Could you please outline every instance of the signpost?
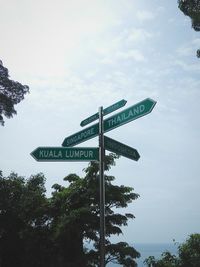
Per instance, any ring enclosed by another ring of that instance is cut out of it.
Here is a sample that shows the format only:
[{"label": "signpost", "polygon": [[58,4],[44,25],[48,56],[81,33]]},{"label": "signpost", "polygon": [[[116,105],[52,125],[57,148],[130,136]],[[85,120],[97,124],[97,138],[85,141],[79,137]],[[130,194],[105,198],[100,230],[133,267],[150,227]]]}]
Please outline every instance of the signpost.
[{"label": "signpost", "polygon": [[[124,106],[127,102],[126,100],[122,99],[122,100],[108,107],[103,110],[103,116],[104,116]],[[85,126],[90,123],[98,119],[99,117],[99,113],[95,113],[95,114],[82,121],[80,124],[82,127]]]},{"label": "signpost", "polygon": [[37,147],[31,154],[31,155],[35,160],[40,161],[44,161],[49,162],[54,161],[58,162],[59,161],[98,161],[99,159],[99,148],[90,147],[84,148],[77,147],[75,148],[52,147]]},{"label": "signpost", "polygon": [[[154,107],[156,103],[155,101],[149,98],[146,99],[120,112],[104,120],[104,132],[107,132],[132,121],[146,115],[150,113]],[[99,125],[98,123],[91,126],[68,137],[63,140],[62,146],[67,147],[71,147],[97,136],[98,136],[99,132]]]},{"label": "signpost", "polygon": [[139,160],[140,156],[137,150],[131,147],[117,141],[110,138],[106,136],[104,136],[104,143],[105,149],[115,153],[119,155],[121,155],[130,159],[137,161]]},{"label": "signpost", "polygon": [[[122,107],[127,103],[124,99],[103,110],[103,106],[99,108],[99,112],[81,122],[81,126],[84,126],[99,118],[99,122],[64,139],[61,147],[39,147],[32,152],[31,155],[36,161],[99,161],[100,197],[100,267],[105,267],[105,186],[104,171],[105,153],[105,149],[126,157],[136,161],[140,158],[140,156],[137,150],[110,138],[105,136],[104,133],[137,119],[150,113],[154,107],[156,103],[153,99],[148,98],[112,116],[104,120],[103,121],[103,116],[112,112]],[[84,148],[80,147],[73,148],[73,146],[97,136],[99,136],[99,148],[91,147]]]},{"label": "signpost", "polygon": [[100,267],[105,267],[105,184],[104,169],[104,165],[105,159],[104,161],[105,156],[104,143],[104,134],[103,115],[103,107],[100,107],[99,110],[99,173],[100,199]]}]

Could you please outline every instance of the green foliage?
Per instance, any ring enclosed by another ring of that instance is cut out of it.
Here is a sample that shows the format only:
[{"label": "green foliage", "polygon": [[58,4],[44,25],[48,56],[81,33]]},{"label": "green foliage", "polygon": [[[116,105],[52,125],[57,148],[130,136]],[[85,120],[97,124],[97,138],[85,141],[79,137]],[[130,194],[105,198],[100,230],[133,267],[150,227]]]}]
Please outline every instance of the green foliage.
[{"label": "green foliage", "polygon": [[144,262],[148,265],[146,266],[159,267],[178,267],[179,265],[179,261],[176,256],[171,254],[171,253],[167,251],[162,253],[161,258],[160,260],[156,260],[154,257],[150,257]]},{"label": "green foliage", "polygon": [[[178,4],[179,8],[185,15],[190,17],[191,19],[192,24],[192,28],[196,31],[200,31],[200,0],[178,0]],[[200,58],[200,51],[198,48],[197,53],[197,57]]]},{"label": "green foliage", "polygon": [[106,250],[107,256],[106,263],[111,262],[117,263],[124,266],[125,267],[133,266],[133,267],[137,266],[136,262],[134,260],[135,258],[140,257],[140,255],[134,248],[129,246],[126,242],[120,242],[116,244],[109,244],[106,246]]},{"label": "green foliage", "polygon": [[196,55],[199,59],[200,57],[200,49],[197,50],[197,55]]},{"label": "green foliage", "polygon": [[29,92],[29,88],[27,85],[23,85],[18,82],[9,79],[8,69],[4,67],[1,60],[0,61],[0,124],[4,126],[4,122],[3,115],[8,118],[10,118],[15,114],[17,113],[14,107],[14,105],[18,104],[22,100],[24,99],[24,95]]},{"label": "green foliage", "polygon": [[178,248],[178,255],[173,255],[169,252],[165,252],[161,254],[161,259],[157,260],[154,256],[150,256],[149,258],[145,259],[144,263],[149,267],[199,267],[200,265],[200,234],[191,234],[185,243],[181,244]]},{"label": "green foliage", "polygon": [[192,27],[193,27],[195,31],[200,31],[200,1],[198,0],[178,0],[178,4],[180,9],[185,15],[190,17],[192,21]]},{"label": "green foliage", "polygon": [[[81,255],[81,262],[88,262],[89,266],[98,266],[99,258],[99,218],[100,214],[99,201],[99,164],[96,162],[91,162],[88,167],[84,170],[85,176],[83,179],[75,174],[70,174],[63,179],[69,183],[69,187],[60,189],[57,184],[52,187],[57,190],[53,192],[52,204],[55,208],[59,205],[63,206],[62,211],[57,217],[56,223],[59,225],[60,233],[62,233],[62,227],[69,228],[71,233],[74,229],[77,235],[73,237],[74,247],[70,254],[74,256],[73,251],[83,251],[83,241],[86,240],[92,241],[94,245],[94,249],[86,252],[87,253]],[[134,259],[140,254],[126,244],[122,247],[122,243],[118,244],[110,244],[108,238],[112,235],[118,235],[122,233],[121,226],[127,225],[128,220],[135,217],[131,214],[118,214],[113,211],[114,208],[122,208],[127,207],[127,204],[138,198],[138,194],[133,193],[133,188],[113,185],[112,183],[115,178],[113,176],[105,175],[105,187],[106,195],[105,212],[106,216],[105,220],[106,224],[106,247],[107,255],[106,261],[110,263],[110,258],[111,248],[115,249],[115,253],[117,256],[117,251],[119,255],[112,259],[125,266],[136,266]],[[105,166],[105,170],[109,170],[115,163],[116,155],[112,154],[106,157]],[[63,212],[65,212],[65,216],[63,218]],[[121,254],[119,254],[120,249],[121,250]]]},{"label": "green foliage", "polygon": [[186,242],[179,246],[179,255],[181,264],[181,267],[199,267],[200,265],[200,234],[196,234],[198,233],[194,234],[191,234],[189,238],[186,241]]},{"label": "green foliage", "polygon": [[49,232],[46,226],[48,222],[48,203],[44,193],[44,184],[45,180],[43,175],[39,174],[35,176],[31,176],[28,181],[14,173],[12,173],[5,179],[2,174],[0,177],[0,262],[2,267],[7,266],[42,266],[41,264],[44,260],[45,256],[48,252],[48,246],[50,247],[48,236]]},{"label": "green foliage", "polygon": [[[70,174],[63,179],[68,183],[66,187],[56,184],[52,185],[53,191],[51,197],[47,198],[45,194],[45,178],[43,174],[32,175],[27,181],[13,172],[7,178],[0,172],[0,267],[26,266],[35,267],[51,267],[55,266],[62,267],[94,267],[99,266],[99,219],[100,215],[99,206],[99,165],[95,162],[91,162],[85,170],[85,177],[80,177],[75,174]],[[115,212],[117,208],[123,208],[138,197],[130,187],[113,185],[114,176],[105,175],[106,187],[106,205],[105,209],[106,217],[106,264],[111,261],[127,267],[136,266],[135,259],[140,256],[136,250],[123,241],[113,245],[109,240],[110,235],[118,235],[122,233],[121,226],[127,225],[129,219],[133,219],[135,215],[128,213],[122,214]],[[112,154],[106,157],[105,169],[108,171],[115,163],[116,156]],[[93,243],[93,249],[87,249],[84,246],[86,241]]]}]

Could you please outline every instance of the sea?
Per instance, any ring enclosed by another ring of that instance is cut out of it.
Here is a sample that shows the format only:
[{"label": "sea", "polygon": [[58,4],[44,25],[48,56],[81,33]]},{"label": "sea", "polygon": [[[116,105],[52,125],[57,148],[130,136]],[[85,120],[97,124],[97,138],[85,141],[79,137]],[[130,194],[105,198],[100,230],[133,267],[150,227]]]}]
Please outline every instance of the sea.
[{"label": "sea", "polygon": [[[136,261],[138,265],[138,267],[145,267],[144,260],[150,256],[154,256],[157,259],[161,258],[161,255],[162,253],[167,251],[174,255],[177,255],[177,249],[178,245],[173,243],[165,243],[167,244],[161,243],[147,243],[143,244],[134,244],[133,246],[141,255],[142,256],[138,259]],[[106,266],[109,267],[117,267],[121,266],[121,265],[110,263]]]}]

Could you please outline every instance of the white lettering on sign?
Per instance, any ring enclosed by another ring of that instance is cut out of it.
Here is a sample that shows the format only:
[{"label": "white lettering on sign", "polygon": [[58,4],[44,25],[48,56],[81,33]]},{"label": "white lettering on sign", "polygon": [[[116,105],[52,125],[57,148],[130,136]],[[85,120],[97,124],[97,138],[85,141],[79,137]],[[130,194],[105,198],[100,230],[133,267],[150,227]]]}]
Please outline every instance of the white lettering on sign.
[{"label": "white lettering on sign", "polygon": [[60,150],[48,150],[44,149],[46,150],[40,150],[39,153],[39,158],[53,158],[51,159],[58,158],[62,158],[63,154],[62,156],[62,151]]},{"label": "white lettering on sign", "polygon": [[82,122],[83,126],[85,124],[87,124],[97,119],[98,119],[98,114],[95,114],[90,117],[86,119]]},{"label": "white lettering on sign", "polygon": [[133,119],[131,118],[137,115],[139,115],[145,110],[145,106],[142,104],[129,110],[128,113],[125,112],[113,117],[114,118],[109,119],[108,122],[109,127],[111,127],[127,121],[131,119]]},{"label": "white lettering on sign", "polygon": [[83,139],[84,138],[86,138],[94,134],[94,129],[92,126],[91,128],[85,131],[83,131],[79,134],[76,134],[76,135],[72,137],[67,140],[67,145],[69,146],[73,143]]},{"label": "white lettering on sign", "polygon": [[127,146],[119,144],[117,142],[115,143],[111,141],[107,141],[107,146],[108,144],[109,148],[114,150],[120,154],[120,153],[124,153],[124,154],[132,156],[137,157],[137,155],[134,149],[130,148]]},{"label": "white lettering on sign", "polygon": [[65,158],[66,156],[66,158],[83,159],[89,159],[91,158],[92,160],[93,156],[93,151],[91,150],[83,150],[79,149],[81,150],[66,150]]},{"label": "white lettering on sign", "polygon": [[93,147],[89,147],[85,148],[84,147],[80,148],[81,147],[73,148],[53,147],[38,147],[38,148],[34,150],[31,154],[32,157],[39,161],[82,161],[99,160],[98,153],[98,148]]}]

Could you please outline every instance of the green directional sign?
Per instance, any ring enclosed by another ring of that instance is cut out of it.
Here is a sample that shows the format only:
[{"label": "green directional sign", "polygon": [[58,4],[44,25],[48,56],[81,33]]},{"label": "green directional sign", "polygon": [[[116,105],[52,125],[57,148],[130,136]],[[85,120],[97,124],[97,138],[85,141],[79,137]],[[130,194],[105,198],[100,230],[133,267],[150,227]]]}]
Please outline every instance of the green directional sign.
[{"label": "green directional sign", "polygon": [[[123,100],[120,101],[108,107],[103,110],[103,114],[104,116],[124,106],[126,106],[124,105],[128,102],[127,101],[123,99]],[[82,121],[80,124],[82,127],[98,119],[99,118],[99,114],[97,113],[95,113],[95,114]]]},{"label": "green directional sign", "polygon": [[64,139],[62,146],[67,147],[71,147],[97,136],[99,132],[99,124],[95,124],[95,125],[88,127],[83,130],[72,135]]},{"label": "green directional sign", "polygon": [[126,105],[127,101],[123,99],[122,100],[108,107],[103,110],[103,115],[106,115],[117,110],[117,109],[121,108]]},{"label": "green directional sign", "polygon": [[104,136],[104,143],[105,149],[115,153],[122,156],[126,157],[133,160],[138,161],[140,157],[140,156],[137,150],[131,147],[117,141],[110,138],[106,136]]},{"label": "green directional sign", "polygon": [[149,98],[146,99],[122,111],[110,117],[104,121],[104,132],[106,132],[123,125],[150,113],[154,107],[156,103],[157,102]]},{"label": "green directional sign", "polygon": [[99,118],[99,114],[97,113],[95,113],[95,114],[82,121],[81,120],[80,126],[82,126],[82,127],[87,125],[92,122],[98,119]]},{"label": "green directional sign", "polygon": [[[157,102],[149,98],[146,99],[120,112],[104,120],[104,132],[107,132],[132,121],[146,115],[150,113],[154,107],[156,103]],[[67,147],[71,147],[97,136],[99,133],[99,124],[97,123],[78,132],[64,139],[62,146]]]},{"label": "green directional sign", "polygon": [[31,154],[31,155],[35,160],[40,161],[47,161],[45,162],[54,161],[58,162],[61,161],[94,161],[99,160],[99,148],[90,147],[84,148],[78,147],[74,148],[54,147],[37,147]]}]

